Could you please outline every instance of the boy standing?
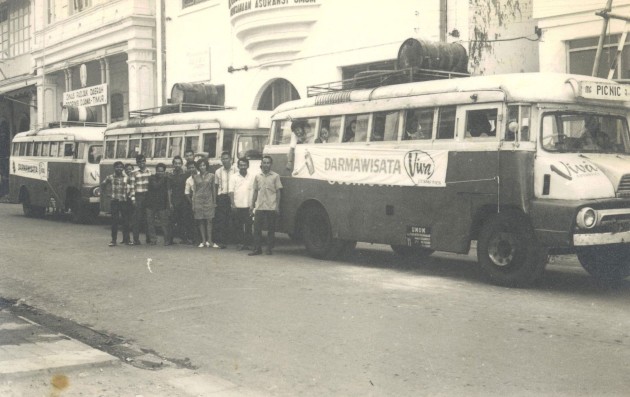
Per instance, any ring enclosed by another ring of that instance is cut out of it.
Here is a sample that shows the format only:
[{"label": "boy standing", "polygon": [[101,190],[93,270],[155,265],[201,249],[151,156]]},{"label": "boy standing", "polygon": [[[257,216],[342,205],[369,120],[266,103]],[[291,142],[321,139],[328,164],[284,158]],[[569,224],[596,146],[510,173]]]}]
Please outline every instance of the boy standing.
[{"label": "boy standing", "polygon": [[236,237],[240,243],[239,250],[249,249],[252,237],[252,221],[249,209],[252,205],[254,174],[248,172],[249,162],[248,158],[242,158],[238,160],[237,165],[239,172],[230,179],[229,191],[236,229]]},{"label": "boy standing", "polygon": [[117,245],[118,223],[122,223],[123,243],[130,244],[129,227],[128,198],[129,188],[127,175],[124,172],[124,164],[120,161],[114,162],[114,173],[106,177],[101,184],[101,188],[104,192],[106,185],[111,185],[111,190],[109,195],[111,200],[110,202],[112,219],[110,247]]},{"label": "boy standing", "polygon": [[254,216],[254,250],[247,255],[252,256],[262,254],[261,244],[263,224],[267,223],[267,245],[266,254],[271,256],[275,241],[275,231],[277,215],[279,212],[282,185],[279,175],[271,170],[272,160],[271,156],[264,156],[261,165],[262,172],[257,175],[254,180],[252,206],[250,206],[250,211]]},{"label": "boy standing", "polygon": [[157,238],[155,226],[155,218],[157,217],[159,225],[162,229],[164,234],[164,245],[171,245],[171,239],[169,223],[169,211],[172,206],[170,201],[169,188],[169,181],[166,175],[166,165],[162,163],[158,163],[155,168],[156,172],[155,175],[150,175],[149,180],[146,201],[147,208],[146,212],[148,225],[147,238],[151,245],[157,244]]},{"label": "boy standing", "polygon": [[215,175],[215,182],[217,189],[215,217],[213,224],[214,228],[213,235],[215,240],[221,248],[225,248],[226,244],[231,240],[232,228],[231,205],[229,193],[229,189],[230,179],[234,177],[237,173],[232,165],[232,159],[229,152],[222,152],[221,157],[222,167],[216,170]]},{"label": "boy standing", "polygon": [[[141,244],[139,239],[140,229],[145,221],[146,215],[146,198],[148,187],[149,176],[151,176],[151,172],[146,167],[146,157],[140,153],[136,158],[137,170],[133,171],[131,178],[132,197],[134,197],[135,204],[134,207],[133,235],[134,245],[139,245]],[[147,235],[147,243],[149,243],[149,238]]]}]

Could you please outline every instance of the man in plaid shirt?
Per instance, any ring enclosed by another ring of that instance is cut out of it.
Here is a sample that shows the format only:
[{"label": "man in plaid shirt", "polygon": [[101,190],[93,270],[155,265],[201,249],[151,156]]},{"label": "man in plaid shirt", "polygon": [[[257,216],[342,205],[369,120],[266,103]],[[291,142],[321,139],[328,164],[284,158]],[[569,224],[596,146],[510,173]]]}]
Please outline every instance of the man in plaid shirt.
[{"label": "man in plaid shirt", "polygon": [[101,184],[103,191],[107,185],[111,185],[111,193],[110,191],[112,220],[111,233],[111,241],[108,246],[116,246],[117,242],[118,222],[122,223],[123,242],[131,244],[129,237],[129,217],[127,201],[130,185],[127,177],[124,172],[124,164],[120,161],[116,161],[114,164],[115,173],[105,178]]},{"label": "man in plaid shirt", "polygon": [[[142,154],[136,155],[136,164],[138,165],[138,169],[133,172],[130,181],[132,192],[132,199],[135,203],[135,208],[133,226],[133,240],[134,245],[141,245],[139,236],[141,226],[146,224],[147,209],[146,200],[151,172],[146,168],[146,157]],[[149,237],[147,234],[146,242],[149,243]]]}]

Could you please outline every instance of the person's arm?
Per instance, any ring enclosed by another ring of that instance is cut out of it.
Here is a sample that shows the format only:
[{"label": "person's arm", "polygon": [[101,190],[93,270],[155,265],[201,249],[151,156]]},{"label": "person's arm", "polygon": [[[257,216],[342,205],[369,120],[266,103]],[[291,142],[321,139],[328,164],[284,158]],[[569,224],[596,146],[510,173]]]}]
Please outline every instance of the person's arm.
[{"label": "person's arm", "polygon": [[280,205],[282,188],[283,188],[279,175],[276,175],[275,184],[277,194],[276,205],[276,212],[279,213],[280,211]]},{"label": "person's arm", "polygon": [[111,183],[111,176],[112,175],[108,176],[101,182],[101,189],[105,189],[106,185],[109,183]]},{"label": "person's arm", "polygon": [[258,187],[257,180],[255,177],[254,181],[252,191],[253,189],[252,197],[252,201],[250,207],[250,214],[253,214],[255,209],[258,193]]},{"label": "person's arm", "polygon": [[170,210],[174,209],[173,208],[172,201],[172,191],[170,178],[167,177],[166,181],[167,195],[167,205]]}]

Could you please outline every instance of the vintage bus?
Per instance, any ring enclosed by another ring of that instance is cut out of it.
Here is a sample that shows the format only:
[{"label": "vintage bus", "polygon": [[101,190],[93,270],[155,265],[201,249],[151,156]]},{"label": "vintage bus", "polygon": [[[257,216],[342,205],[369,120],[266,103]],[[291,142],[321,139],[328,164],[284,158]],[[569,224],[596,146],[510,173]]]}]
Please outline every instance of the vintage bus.
[{"label": "vintage bus", "polygon": [[70,212],[74,222],[91,222],[99,213],[99,163],[102,157],[104,126],[92,123],[72,122],[50,123],[49,128],[33,130],[16,134],[12,142],[10,161],[10,187],[9,198],[11,202],[22,204],[24,215],[42,217],[47,212]]},{"label": "vintage bus", "polygon": [[[177,155],[183,156],[186,151],[191,150],[198,156],[208,157],[212,172],[221,166],[220,156],[223,151],[230,152],[235,163],[237,158],[244,157],[250,159],[250,169],[259,169],[264,145],[267,143],[271,111],[243,111],[214,106],[183,104],[134,112],[130,119],[110,124],[105,132],[105,156],[100,165],[102,179],[113,172],[113,162],[118,161],[135,165],[135,157],[141,153],[147,158],[147,167],[153,172],[156,164],[163,163],[171,167],[173,157]],[[104,194],[101,198],[101,210],[109,212],[109,199]]]},{"label": "vintage bus", "polygon": [[[368,89],[330,92],[282,104],[273,112],[270,144],[264,151],[273,158],[274,170],[282,175],[281,230],[301,236],[310,255],[329,259],[353,248],[357,241],[388,244],[399,254],[420,257],[439,251],[467,254],[473,241],[477,241],[477,257],[481,270],[492,282],[503,285],[527,285],[542,276],[549,254],[576,253],[583,267],[593,276],[606,280],[622,279],[630,274],[630,139],[628,131],[630,88],[612,81],[576,75],[534,73],[460,78],[399,84]],[[291,126],[300,122],[305,133],[304,143],[292,145]],[[290,172],[286,170],[287,154],[294,145],[295,162]]]}]

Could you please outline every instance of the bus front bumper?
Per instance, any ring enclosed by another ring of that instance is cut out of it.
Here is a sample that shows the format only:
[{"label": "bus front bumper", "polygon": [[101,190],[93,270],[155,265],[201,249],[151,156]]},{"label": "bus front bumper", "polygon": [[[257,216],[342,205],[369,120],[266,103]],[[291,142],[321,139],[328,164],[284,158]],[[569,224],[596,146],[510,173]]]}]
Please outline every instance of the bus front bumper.
[{"label": "bus front bumper", "polygon": [[573,234],[573,246],[590,246],[611,244],[626,243],[630,243],[630,231],[625,231],[621,232],[612,232],[602,233],[580,234]]}]

